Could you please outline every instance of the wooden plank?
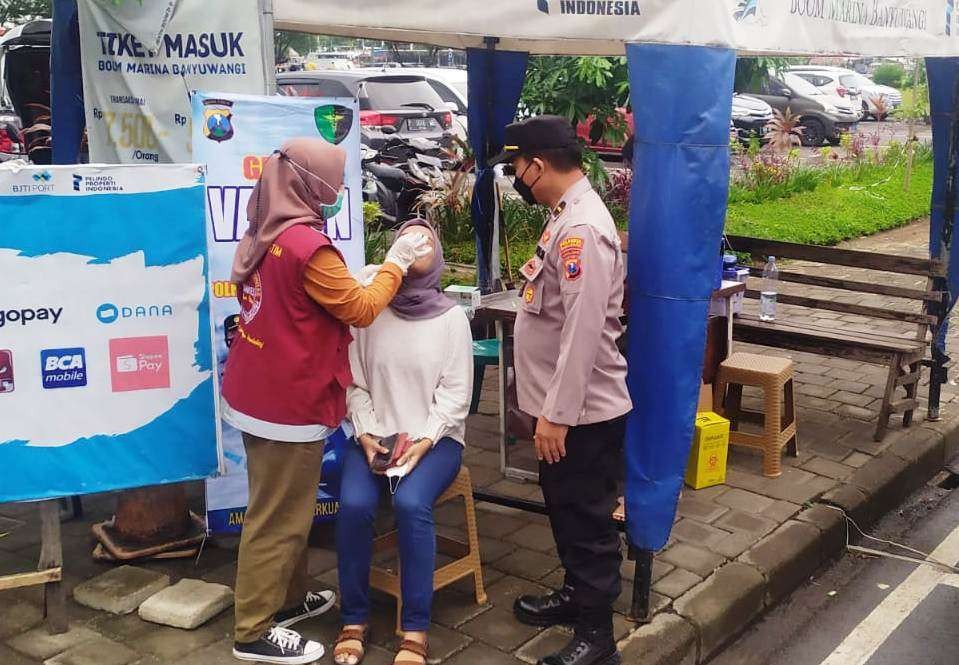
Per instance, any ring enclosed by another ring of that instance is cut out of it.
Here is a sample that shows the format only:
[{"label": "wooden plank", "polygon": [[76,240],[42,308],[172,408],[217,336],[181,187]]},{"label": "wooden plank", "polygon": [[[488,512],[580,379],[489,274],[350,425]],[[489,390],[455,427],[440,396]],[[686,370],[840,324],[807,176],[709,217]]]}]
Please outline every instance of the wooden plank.
[{"label": "wooden plank", "polygon": [[917,353],[921,354],[929,344],[922,340],[853,329],[837,328],[805,323],[793,323],[787,318],[778,318],[772,322],[761,321],[756,315],[742,314],[736,317],[736,326],[744,325],[814,337],[817,339],[844,342],[854,342],[870,348],[875,347],[910,354]]},{"label": "wooden plank", "polygon": [[[856,304],[845,303],[834,301],[779,293],[777,297],[777,302],[782,304],[799,306],[814,309],[833,311],[861,316],[919,324],[932,325],[936,323],[936,316]],[[760,292],[753,289],[747,289],[745,296],[751,299],[760,299]]]},{"label": "wooden plank", "polygon": [[902,348],[895,348],[885,344],[885,340],[879,341],[874,345],[868,345],[857,340],[826,338],[813,334],[807,334],[794,329],[774,329],[745,323],[734,327],[734,337],[737,341],[775,348],[780,348],[820,355],[830,356],[882,365],[888,365],[893,356],[903,353]]},{"label": "wooden plank", "polygon": [[59,582],[62,578],[62,568],[51,568],[40,571],[8,575],[0,577],[0,591],[35,585],[45,584],[51,582]]},{"label": "wooden plank", "polygon": [[[942,291],[933,291],[866,282],[785,271],[779,271],[779,277],[781,281],[821,287],[842,290],[933,302],[941,302],[944,295]],[[761,278],[763,274],[763,267],[750,267],[750,276]]]},{"label": "wooden plank", "polygon": [[819,246],[806,245],[739,236],[726,236],[730,246],[735,252],[747,252],[755,256],[771,256],[811,261],[833,265],[839,265],[898,273],[931,276],[945,276],[945,267],[941,261],[928,259]]},{"label": "wooden plank", "polygon": [[[62,567],[63,558],[62,551],[59,502],[55,500],[49,500],[40,503],[41,523],[41,551],[37,570],[58,569]],[[50,634],[59,634],[67,632],[69,627],[66,610],[65,588],[59,580],[44,585],[44,609]]]}]

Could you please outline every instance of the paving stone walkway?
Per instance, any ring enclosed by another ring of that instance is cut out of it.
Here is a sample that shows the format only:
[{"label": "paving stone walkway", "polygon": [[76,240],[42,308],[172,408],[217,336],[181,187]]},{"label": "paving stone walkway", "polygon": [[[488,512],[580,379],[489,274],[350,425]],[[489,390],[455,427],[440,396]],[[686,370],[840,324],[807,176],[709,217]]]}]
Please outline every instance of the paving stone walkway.
[{"label": "paving stone walkway", "polygon": [[[873,442],[872,435],[884,378],[882,367],[800,353],[753,348],[757,352],[793,357],[798,370],[800,457],[786,459],[786,471],[777,479],[763,478],[759,456],[735,449],[731,453],[727,485],[696,491],[685,489],[669,544],[655,559],[652,605],[658,614],[653,624],[639,632],[624,617],[629,605],[633,564],[623,562],[624,591],[618,602],[615,628],[627,663],[678,662],[686,653],[706,654],[722,642],[724,634],[788,591],[823,561],[819,549],[809,554],[809,564],[783,577],[772,573],[786,569],[786,558],[805,548],[819,548],[820,526],[812,527],[810,502],[832,491],[840,504],[854,490],[843,483],[876,460],[888,458],[898,470],[915,439],[927,439],[936,432],[922,424],[924,409],[912,429],[902,430],[896,417],[884,443]],[[562,573],[546,518],[488,504],[477,504],[488,604],[477,606],[469,579],[436,593],[431,640],[434,661],[456,665],[500,665],[534,662],[566,641],[564,629],[539,630],[520,625],[509,611],[515,597],[562,584]],[[27,589],[0,593],[0,664],[5,665],[173,665],[223,665],[236,662],[231,657],[232,614],[228,611],[192,632],[161,627],[140,620],[136,614],[118,617],[68,602],[72,629],[66,636],[50,637],[42,624],[40,591]],[[469,418],[466,460],[476,486],[521,498],[542,499],[537,485],[502,479],[499,469],[495,383],[493,369],[487,376],[480,413]],[[110,517],[116,499],[108,494],[84,498],[85,517],[64,523],[65,583],[68,593],[79,583],[111,568],[92,560],[90,524]],[[0,570],[0,575],[34,569],[40,547],[36,508],[28,504],[0,504]],[[170,575],[171,581],[192,577],[233,586],[237,539],[228,538],[208,543],[199,561],[145,562],[144,567]],[[847,244],[853,248],[921,256],[925,253],[927,225],[922,223]],[[365,662],[374,665],[392,663],[394,602],[376,595],[373,619],[375,645]],[[320,587],[337,587],[335,554],[320,545],[311,549],[311,571]],[[296,627],[307,636],[329,645],[339,628],[336,610]],[[436,511],[440,533],[461,534],[464,515],[460,504],[448,504]],[[815,311],[809,321],[838,318],[851,327],[870,324],[859,317]],[[795,544],[792,553],[766,546],[773,531]],[[952,382],[943,391],[943,411],[948,416],[959,391]],[[729,605],[705,600],[716,590],[729,589]],[[329,544],[328,528],[314,533],[316,545]],[[853,277],[856,270],[836,268],[827,274]],[[819,266],[796,263],[790,269],[825,271]],[[197,510],[201,508],[201,487],[191,487]],[[911,334],[911,329],[883,325],[892,334]],[[814,293],[816,289],[787,287],[789,292]],[[857,296],[857,301],[874,304],[872,296]],[[912,277],[905,277],[902,283],[918,285]],[[955,335],[951,335],[949,348],[956,350]]]}]

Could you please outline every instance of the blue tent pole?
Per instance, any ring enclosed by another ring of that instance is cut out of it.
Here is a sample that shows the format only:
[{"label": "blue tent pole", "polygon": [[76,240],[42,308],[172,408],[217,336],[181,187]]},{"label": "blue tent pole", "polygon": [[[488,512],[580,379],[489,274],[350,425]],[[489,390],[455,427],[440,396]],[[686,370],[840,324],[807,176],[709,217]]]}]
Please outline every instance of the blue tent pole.
[{"label": "blue tent pole", "polygon": [[627,50],[635,125],[634,176],[630,214],[628,277],[630,296],[628,355],[630,391],[635,405],[626,430],[626,485],[627,533],[630,543],[646,559],[666,544],[672,526],[690,447],[704,359],[709,301],[718,281],[720,248],[725,217],[729,177],[729,130],[736,53],[726,48],[641,44],[628,44]]},{"label": "blue tent pole", "polygon": [[76,0],[53,0],[53,25],[51,45],[51,135],[53,159],[53,164],[76,164],[79,160],[80,148],[85,120],[83,103],[81,62],[77,6]]},{"label": "blue tent pole", "polygon": [[945,344],[949,315],[959,294],[959,248],[952,240],[956,217],[959,162],[959,58],[926,58],[926,65],[928,77],[934,153],[934,173],[929,244],[930,258],[942,260],[947,268],[946,277],[935,279],[934,288],[947,294],[943,302],[938,304],[937,319],[942,323],[934,329],[933,363],[931,368],[927,420],[940,420],[940,404],[941,388],[947,379],[946,365],[949,359],[945,352]]},{"label": "blue tent pole", "polygon": [[493,228],[495,208],[494,170],[486,167],[487,160],[503,147],[504,127],[514,119],[524,83],[528,53],[494,50],[495,42],[490,42],[487,49],[467,49],[468,73],[468,112],[469,140],[476,162],[476,178],[471,208],[475,239],[479,286],[485,294],[492,289],[491,267]]}]

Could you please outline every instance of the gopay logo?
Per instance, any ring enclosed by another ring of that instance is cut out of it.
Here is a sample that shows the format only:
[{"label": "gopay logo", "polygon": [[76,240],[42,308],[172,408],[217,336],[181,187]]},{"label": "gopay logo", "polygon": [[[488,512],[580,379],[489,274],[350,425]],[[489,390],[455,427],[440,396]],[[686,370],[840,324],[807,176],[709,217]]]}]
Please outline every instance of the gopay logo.
[{"label": "gopay logo", "polygon": [[166,304],[162,305],[158,304],[146,305],[139,304],[135,305],[125,305],[119,306],[112,303],[103,303],[96,310],[97,319],[104,324],[111,324],[121,319],[158,318],[172,316],[173,312],[172,305]]},{"label": "gopay logo", "polygon": [[84,348],[78,347],[74,348],[52,349],[41,350],[42,385],[46,389],[81,387],[87,385],[87,368]]},{"label": "gopay logo", "polygon": [[57,324],[63,311],[63,307],[54,308],[50,307],[32,308],[4,309],[0,306],[0,329],[9,324],[18,324],[25,326],[36,321],[48,321],[53,325]]}]

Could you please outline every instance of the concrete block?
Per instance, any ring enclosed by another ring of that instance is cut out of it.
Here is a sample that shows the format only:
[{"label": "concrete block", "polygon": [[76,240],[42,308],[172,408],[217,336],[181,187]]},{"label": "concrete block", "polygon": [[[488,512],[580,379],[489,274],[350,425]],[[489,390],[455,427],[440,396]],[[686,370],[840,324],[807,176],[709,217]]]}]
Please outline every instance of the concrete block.
[{"label": "concrete block", "polygon": [[515,654],[517,658],[527,663],[534,664],[546,657],[559,651],[571,641],[571,633],[566,629],[559,627],[552,627],[544,631],[517,650]]},{"label": "concrete block", "polygon": [[724,558],[716,554],[685,543],[676,543],[657,556],[667,563],[693,572],[701,577],[706,577],[725,562]]},{"label": "concrete block", "polygon": [[111,570],[75,586],[73,593],[75,601],[84,606],[117,614],[127,614],[134,611],[145,600],[170,585],[170,580],[168,575],[141,568],[125,565]]},{"label": "concrete block", "polygon": [[846,524],[844,516],[838,511],[826,505],[821,504],[812,506],[798,514],[795,518],[798,521],[811,524],[819,529],[822,535],[821,542],[821,553],[823,562],[842,554],[845,550],[846,540]]},{"label": "concrete block", "polygon": [[701,577],[691,572],[678,568],[664,577],[653,585],[654,590],[662,594],[671,598],[677,598],[694,586],[702,581]]},{"label": "concrete block", "polygon": [[873,508],[866,494],[858,488],[851,485],[841,485],[838,487],[822,495],[820,502],[841,508],[863,528],[875,522],[879,516]]},{"label": "concrete block", "polygon": [[774,504],[774,500],[760,494],[737,488],[733,488],[715,500],[716,502],[730,508],[748,513],[757,514],[768,508]]},{"label": "concrete block", "polygon": [[919,427],[914,427],[907,430],[901,430],[902,436],[898,436],[890,445],[888,452],[908,462],[910,466],[910,478],[908,484],[908,491],[914,490],[934,476],[939,472],[948,460],[945,455],[945,438],[937,432]]},{"label": "concrete block", "polygon": [[117,642],[104,638],[99,638],[88,642],[83,643],[45,661],[43,665],[128,665],[141,658],[140,654]]},{"label": "concrete block", "polygon": [[822,536],[820,530],[811,524],[794,521],[788,521],[742,555],[738,560],[757,568],[766,577],[766,605],[773,605],[803,583],[822,563],[820,540]]},{"label": "concrete block", "polygon": [[762,574],[751,566],[738,562],[732,562],[721,568],[713,575],[692,589],[674,602],[674,610],[697,628],[699,643],[699,662],[708,659],[727,642],[732,640],[762,611],[765,583]]},{"label": "concrete block", "polygon": [[234,599],[232,590],[226,586],[193,579],[183,579],[176,584],[159,591],[141,604],[138,611],[141,619],[154,623],[190,630],[198,627],[233,605]]},{"label": "concrete block", "polygon": [[101,637],[98,633],[83,626],[75,625],[68,632],[57,635],[51,635],[45,626],[39,626],[19,635],[7,642],[11,648],[37,661],[42,661],[83,643]]},{"label": "concrete block", "polygon": [[645,665],[694,665],[697,661],[697,637],[695,628],[686,620],[674,614],[663,613],[658,615],[648,624],[639,628],[619,644],[623,663],[641,663]]},{"label": "concrete block", "polygon": [[882,515],[898,505],[908,492],[909,463],[894,455],[886,454],[876,458],[856,471],[850,479],[850,483],[859,489],[868,496],[871,512],[878,516]]}]

